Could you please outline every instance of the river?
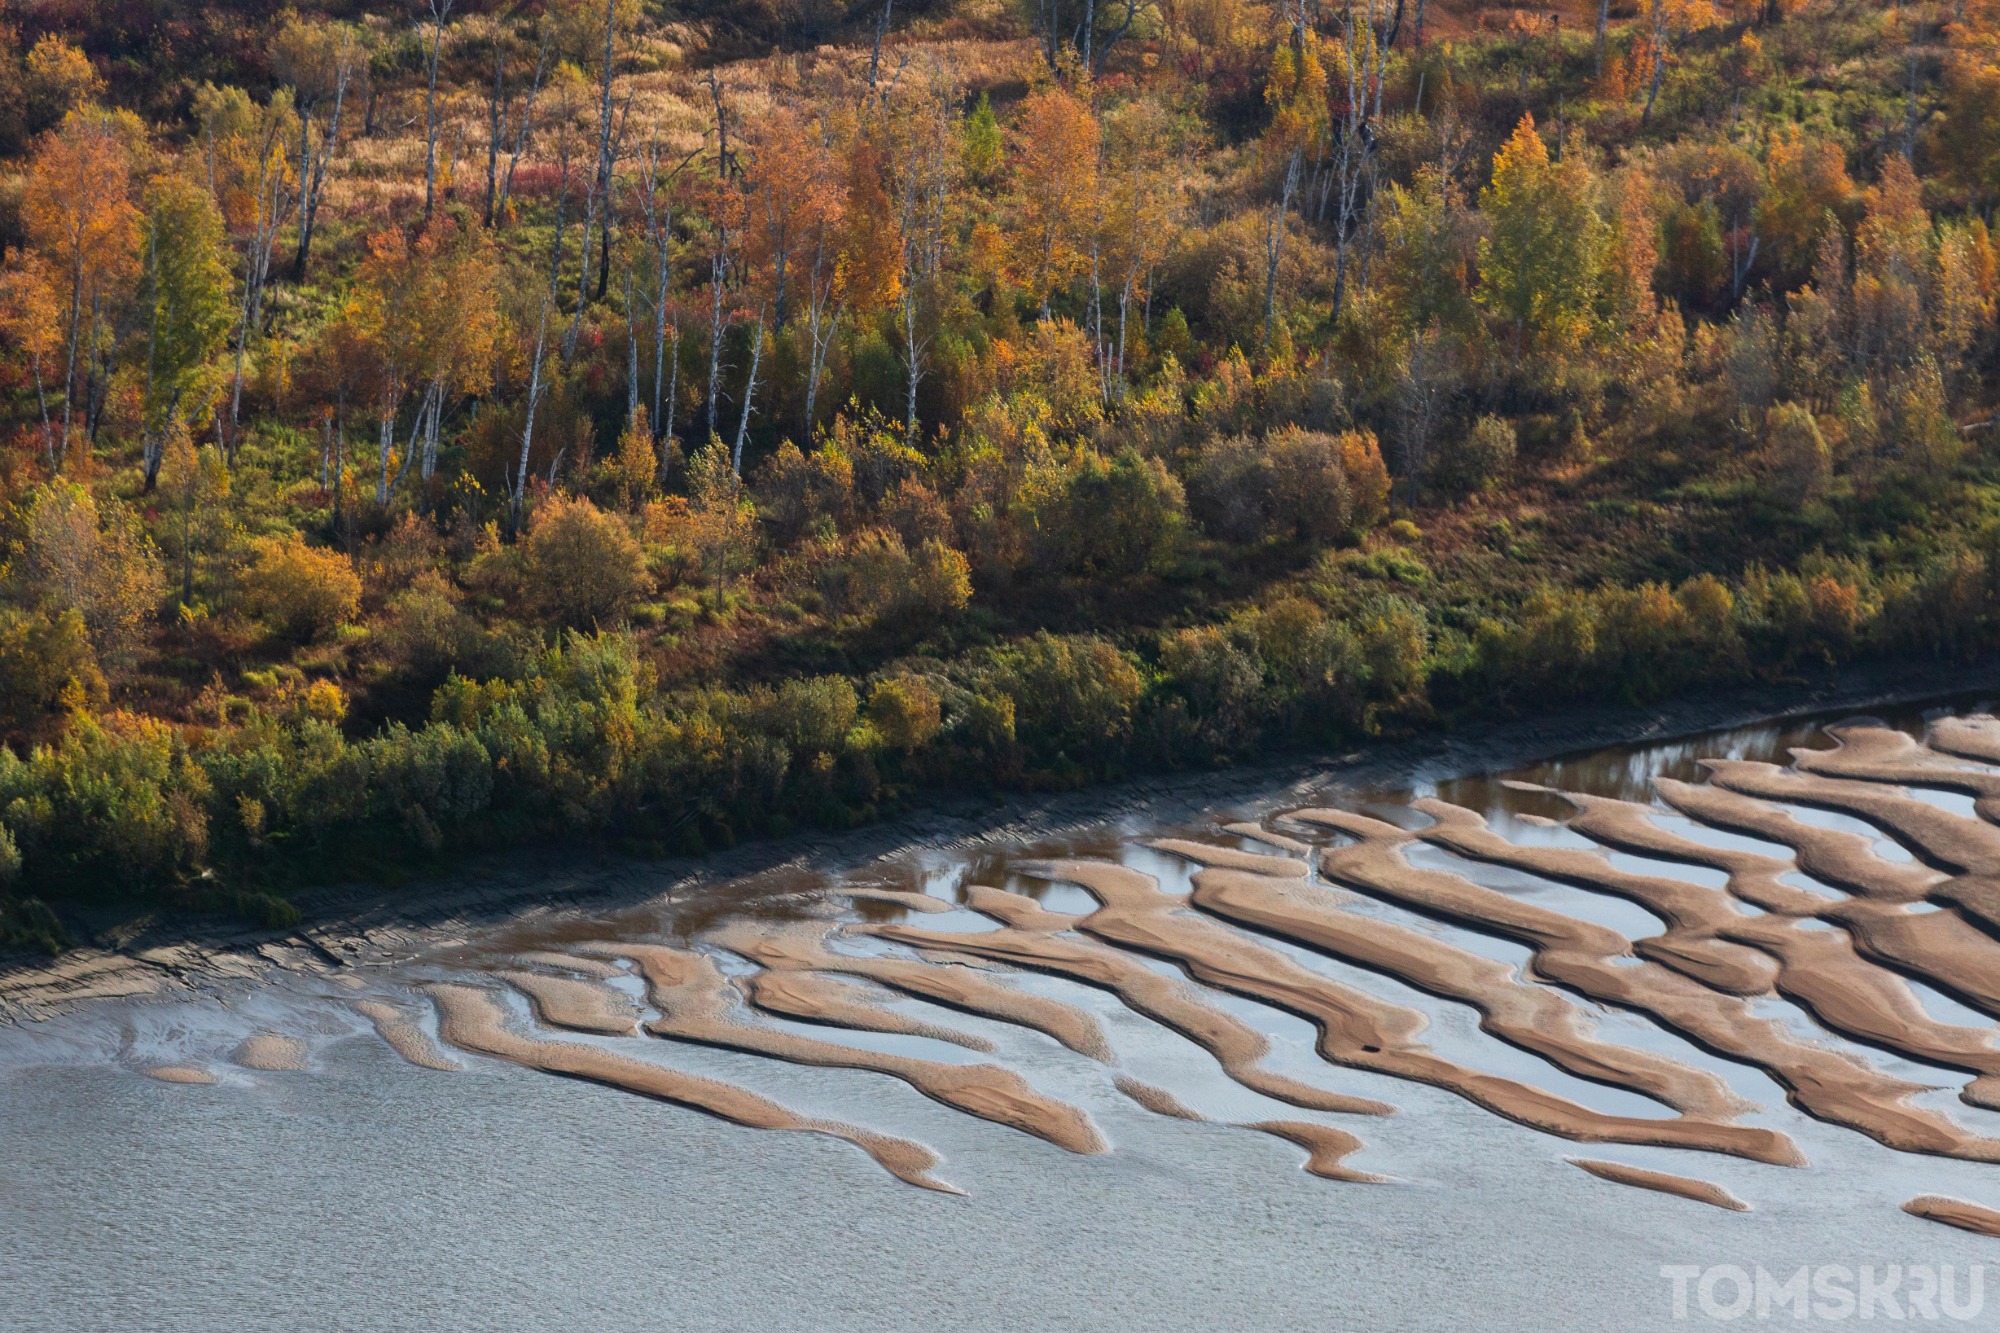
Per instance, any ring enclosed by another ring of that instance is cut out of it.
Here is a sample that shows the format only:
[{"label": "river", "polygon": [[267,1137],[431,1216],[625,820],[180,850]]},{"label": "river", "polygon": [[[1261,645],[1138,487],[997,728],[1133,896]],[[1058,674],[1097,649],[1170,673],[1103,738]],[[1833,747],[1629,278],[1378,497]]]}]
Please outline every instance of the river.
[{"label": "river", "polygon": [[[2000,1241],[1904,1209],[1929,1196],[2000,1206],[2000,1054],[1989,1046],[2000,982],[1985,876],[1999,883],[2000,727],[1915,708],[1838,736],[1819,718],[1344,795],[1320,811],[1250,801],[1194,825],[1099,828],[1029,846],[918,852],[836,874],[789,873],[702,896],[586,912],[541,911],[330,965],[294,965],[178,998],[103,1002],[0,1030],[0,1326],[9,1329],[1342,1329],[1641,1330],[1764,1317],[1810,1326],[1897,1315],[1949,1327],[2000,1327],[1983,1266]],[[1581,806],[1519,782],[1611,799]]]}]

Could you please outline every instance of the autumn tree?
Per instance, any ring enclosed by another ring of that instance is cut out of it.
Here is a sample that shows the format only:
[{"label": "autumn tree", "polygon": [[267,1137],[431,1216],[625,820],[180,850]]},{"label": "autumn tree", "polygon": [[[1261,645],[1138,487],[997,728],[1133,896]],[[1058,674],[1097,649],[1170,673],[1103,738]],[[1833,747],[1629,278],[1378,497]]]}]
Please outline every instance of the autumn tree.
[{"label": "autumn tree", "polygon": [[1038,304],[1043,319],[1049,318],[1051,297],[1084,269],[1088,234],[1094,221],[1101,129],[1088,104],[1064,87],[1050,86],[1031,93],[1018,110],[1014,126],[1013,183],[1013,224],[1017,281]]},{"label": "autumn tree", "polygon": [[227,431],[218,423],[218,434],[231,453],[236,448],[246,361],[251,344],[261,333],[264,300],[279,236],[300,199],[297,165],[287,153],[298,122],[290,91],[282,88],[260,107],[241,89],[205,85],[196,95],[195,108],[209,180],[229,230],[241,249],[240,297],[237,305]]},{"label": "autumn tree", "polygon": [[900,103],[891,119],[896,203],[902,249],[902,275],[899,311],[906,372],[905,443],[914,446],[918,438],[918,389],[930,369],[931,353],[942,317],[947,284],[947,251],[952,238],[951,209],[963,161],[960,120],[955,111],[962,93],[953,76],[941,65],[932,65],[925,80]]},{"label": "autumn tree", "polygon": [[1602,258],[1604,225],[1593,208],[1591,182],[1586,170],[1571,160],[1553,164],[1530,116],[1524,115],[1510,138],[1494,156],[1492,178],[1479,199],[1490,233],[1478,245],[1480,281],[1476,299],[1510,329],[1517,361],[1528,348],[1559,357],[1579,347],[1588,336]]},{"label": "autumn tree", "polygon": [[144,227],[146,334],[146,392],[143,413],[143,468],[145,489],[153,490],[162,460],[161,445],[177,422],[200,420],[212,410],[221,388],[217,360],[225,346],[231,319],[230,281],[221,216],[209,191],[183,176],[172,173],[155,182]]},{"label": "autumn tree", "polygon": [[48,399],[46,369],[58,359],[63,346],[62,307],[48,276],[48,265],[40,256],[30,256],[0,271],[0,334],[14,354],[28,366],[35,391],[45,457],[52,473],[58,464],[55,433]]},{"label": "autumn tree", "polygon": [[294,282],[304,278],[331,162],[339,151],[342,128],[351,89],[368,74],[359,38],[353,29],[343,24],[309,21],[293,17],[286,22],[273,41],[272,55],[279,77],[291,87],[299,137],[296,160],[300,195],[292,276]]},{"label": "autumn tree", "polygon": [[1712,0],[1647,0],[1648,54],[1651,70],[1641,123],[1649,122],[1660,90],[1670,49],[1689,34],[1721,25],[1725,20]]},{"label": "autumn tree", "polygon": [[22,221],[29,241],[47,265],[53,285],[66,309],[62,317],[64,360],[62,424],[51,464],[59,471],[82,412],[86,429],[94,423],[93,389],[101,382],[100,359],[111,328],[111,308],[125,290],[139,257],[139,213],[130,196],[130,158],[122,135],[110,117],[76,113],[42,140],[29,166],[21,203]]},{"label": "autumn tree", "polygon": [[1421,166],[1409,186],[1390,184],[1383,213],[1383,264],[1380,280],[1392,313],[1409,329],[1437,328],[1459,333],[1471,328],[1475,312],[1470,290],[1475,254],[1474,223],[1450,177],[1433,164]]},{"label": "autumn tree", "polygon": [[1772,247],[1772,262],[1785,285],[1797,285],[1810,269],[1826,226],[1837,224],[1854,191],[1841,148],[1831,140],[1807,135],[1796,125],[1784,125],[1774,131],[1765,150],[1764,187],[1755,211],[1755,241]]},{"label": "autumn tree", "polygon": [[25,57],[22,77],[29,131],[37,132],[58,126],[72,112],[86,107],[103,95],[104,83],[85,53],[59,35],[52,33],[41,36]]}]

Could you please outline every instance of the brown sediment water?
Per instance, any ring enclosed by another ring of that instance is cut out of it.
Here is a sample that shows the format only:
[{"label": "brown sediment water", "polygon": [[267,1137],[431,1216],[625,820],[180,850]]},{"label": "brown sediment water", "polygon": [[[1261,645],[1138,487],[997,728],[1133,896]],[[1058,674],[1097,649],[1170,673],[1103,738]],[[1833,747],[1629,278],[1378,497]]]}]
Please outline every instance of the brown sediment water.
[{"label": "brown sediment water", "polygon": [[1186,900],[1160,891],[1152,876],[1115,864],[1064,859],[1032,872],[1081,885],[1100,900],[1100,910],[1078,921],[1079,928],[1112,943],[1175,961],[1198,981],[1273,1005],[1312,1022],[1319,1031],[1318,1050],[1327,1061],[1443,1088],[1518,1123],[1572,1140],[1709,1149],[1785,1165],[1803,1161],[1796,1147],[1784,1135],[1765,1129],[1680,1119],[1653,1120],[1600,1113],[1532,1085],[1470,1069],[1440,1056],[1415,1040],[1427,1021],[1418,1011],[1390,1003],[1326,977],[1220,923],[1179,910]]},{"label": "brown sediment water", "polygon": [[695,1109],[752,1128],[802,1130],[845,1139],[861,1148],[893,1175],[923,1188],[954,1193],[961,1191],[930,1176],[938,1156],[923,1145],[832,1121],[807,1118],[739,1086],[619,1055],[596,1046],[521,1036],[506,1027],[505,1011],[489,991],[469,986],[441,983],[424,987],[438,1008],[441,1036],[453,1047],[550,1073],[586,1080]]},{"label": "brown sediment water", "polygon": [[1642,959],[1621,965],[1632,953],[1631,943],[1616,932],[1509,896],[1452,873],[1411,867],[1401,852],[1417,835],[1381,821],[1339,810],[1315,809],[1294,816],[1344,831],[1360,841],[1323,868],[1340,882],[1425,912],[1520,941],[1532,950],[1535,973],[1599,1002],[1646,1013],[1707,1049],[1762,1069],[1785,1087],[1792,1103],[1815,1117],[1855,1129],[1894,1149],[2000,1162],[2000,1142],[1972,1134],[1945,1116],[1910,1103],[1925,1086],[1888,1076],[1854,1055],[1798,1040],[1777,1020],[1756,1017],[1745,999],[1714,991],[1683,975]]},{"label": "brown sediment water", "polygon": [[443,1053],[425,1032],[399,1007],[379,1000],[361,999],[352,1002],[352,1008],[369,1019],[380,1038],[405,1061],[416,1066],[442,1072],[462,1072],[462,1067]]},{"label": "brown sediment water", "polygon": [[2000,1238],[2000,1211],[1960,1199],[1937,1195],[1923,1195],[1908,1200],[1901,1206],[1904,1212],[1963,1230]]},{"label": "brown sediment water", "polygon": [[1246,1023],[1201,999],[1197,991],[1181,980],[1158,973],[1137,958],[1094,940],[1057,937],[1077,924],[1077,918],[1047,911],[1028,897],[982,885],[969,889],[969,906],[1002,923],[1002,929],[962,935],[894,924],[865,927],[866,933],[913,947],[951,947],[997,961],[1069,978],[1115,993],[1127,1007],[1184,1037],[1210,1053],[1228,1076],[1245,1088],[1304,1109],[1376,1115],[1393,1114],[1394,1108],[1383,1102],[1329,1091],[1260,1067],[1270,1048],[1266,1038]]},{"label": "brown sediment water", "polygon": [[217,1080],[213,1074],[205,1070],[188,1066],[171,1065],[147,1068],[143,1072],[149,1077],[162,1082],[196,1085],[214,1084]]},{"label": "brown sediment water", "polygon": [[593,946],[604,953],[633,959],[647,982],[650,1000],[663,1016],[644,1025],[654,1035],[774,1057],[794,1063],[870,1071],[896,1078],[935,1100],[982,1119],[1013,1128],[1079,1154],[1105,1152],[1107,1145],[1084,1111],[1037,1092],[1016,1072],[993,1064],[956,1065],[861,1049],[741,1022],[732,1017],[726,981],[710,956],[665,946],[606,942]]},{"label": "brown sediment water", "polygon": [[1481,1029],[1580,1078],[1637,1092],[1692,1118],[1725,1121],[1755,1108],[1732,1092],[1719,1076],[1660,1055],[1595,1039],[1594,1026],[1575,1004],[1554,989],[1520,981],[1510,966],[1410,928],[1345,911],[1331,893],[1310,886],[1225,870],[1205,870],[1194,876],[1193,904],[1215,915],[1383,973],[1423,991],[1470,1006],[1480,1014]]},{"label": "brown sediment water", "polygon": [[1732,1211],[1747,1212],[1751,1207],[1718,1184],[1614,1162],[1571,1157],[1564,1160],[1591,1174],[1607,1181],[1678,1196]]},{"label": "brown sediment water", "polygon": [[818,973],[802,971],[786,972],[760,971],[739,979],[738,985],[756,1009],[781,1017],[842,1028],[928,1038],[987,1053],[995,1051],[993,1043],[981,1037],[940,1025],[923,1022],[873,1002],[861,986]]},{"label": "brown sediment water", "polygon": [[1112,1057],[1101,1027],[1093,1016],[1075,1006],[1022,991],[982,972],[942,961],[838,954],[825,946],[833,927],[825,923],[799,923],[784,927],[763,927],[748,923],[738,923],[707,935],[712,944],[739,953],[769,970],[837,972],[863,978],[890,988],[959,1011],[1040,1031],[1077,1053],[1105,1063]]},{"label": "brown sediment water", "polygon": [[270,1032],[254,1034],[240,1043],[231,1057],[234,1063],[246,1068],[268,1071],[300,1070],[305,1066],[305,1044],[297,1039]]},{"label": "brown sediment water", "polygon": [[597,982],[520,970],[495,970],[494,975],[528,997],[539,1020],[545,1025],[582,1032],[626,1037],[635,1033],[640,1015],[638,1008],[625,994]]}]

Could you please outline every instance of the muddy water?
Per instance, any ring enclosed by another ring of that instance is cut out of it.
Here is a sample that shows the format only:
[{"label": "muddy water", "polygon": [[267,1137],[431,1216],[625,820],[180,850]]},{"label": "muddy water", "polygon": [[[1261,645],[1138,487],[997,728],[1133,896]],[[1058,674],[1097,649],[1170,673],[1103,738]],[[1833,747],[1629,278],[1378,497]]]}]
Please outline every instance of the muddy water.
[{"label": "muddy water", "polygon": [[918,853],[833,876],[799,871],[609,913],[538,914],[329,967],[306,961],[188,999],[100,1004],[0,1031],[0,1328],[1237,1328],[1680,1328],[1664,1266],[1956,1268],[1959,1299],[2000,1231],[2000,839],[1986,804],[2000,789],[2000,725],[1937,719],[1953,709],[1769,726],[1297,804],[1231,809],[1198,826],[1111,828],[1026,846]]}]

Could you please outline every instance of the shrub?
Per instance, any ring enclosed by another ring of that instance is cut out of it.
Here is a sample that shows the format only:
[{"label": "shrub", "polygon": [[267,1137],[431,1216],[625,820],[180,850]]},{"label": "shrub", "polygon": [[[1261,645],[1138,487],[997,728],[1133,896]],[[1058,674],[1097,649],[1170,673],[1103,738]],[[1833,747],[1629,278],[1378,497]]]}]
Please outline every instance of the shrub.
[{"label": "shrub", "polygon": [[1096,771],[1105,771],[1120,753],[1131,732],[1133,713],[1143,691],[1143,681],[1134,664],[1106,640],[1093,636],[1055,636],[1045,631],[991,655],[992,684],[1013,699],[1016,735],[1032,756],[1059,768],[1077,764]]},{"label": "shrub", "polygon": [[1262,675],[1257,661],[1224,631],[1213,627],[1183,629],[1162,637],[1159,661],[1169,686],[1181,702],[1189,727],[1208,750],[1225,755],[1254,738],[1263,708]]},{"label": "shrub", "polygon": [[600,510],[587,499],[558,496],[542,503],[537,509],[522,544],[521,561],[529,596],[544,612],[570,628],[586,628],[617,623],[647,585],[643,551],[625,521]]},{"label": "shrub", "polygon": [[871,689],[867,704],[867,716],[884,742],[892,748],[907,754],[923,748],[937,736],[941,728],[941,703],[938,695],[922,677],[903,675],[877,681]]},{"label": "shrub", "polygon": [[483,635],[477,622],[459,608],[456,591],[442,575],[432,571],[419,575],[408,588],[391,598],[386,638],[419,675],[436,677],[478,656]]},{"label": "shrub", "polygon": [[1351,521],[1357,536],[1380,525],[1387,515],[1391,481],[1376,438],[1369,431],[1349,431],[1339,436],[1344,471],[1349,483]]},{"label": "shrub", "polygon": [[57,744],[35,748],[25,760],[0,746],[0,814],[36,878],[100,888],[179,878],[199,869],[208,847],[206,803],[210,783],[177,729],[153,719],[115,712],[102,720],[81,714]]},{"label": "shrub", "polygon": [[0,619],[0,725],[10,729],[29,727],[55,710],[80,707],[101,708],[107,699],[107,687],[90,644],[80,613],[71,608],[52,618],[38,613],[10,613]]},{"label": "shrub", "polygon": [[1773,407],[1767,416],[1766,433],[1772,492],[1775,499],[1788,506],[1797,506],[1818,498],[1824,493],[1832,477],[1832,458],[1830,449],[1812,413],[1798,403],[1786,402]]},{"label": "shrub", "polygon": [[823,590],[837,607],[864,620],[890,620],[909,617],[939,617],[962,610],[969,602],[971,591],[969,564],[961,553],[937,540],[924,541],[913,555],[895,532],[872,528],[850,539],[845,557],[827,570],[821,580]]},{"label": "shrub", "polygon": [[1064,461],[1050,461],[1029,468],[1021,490],[1036,562],[1047,571],[1133,575],[1161,566],[1176,547],[1184,524],[1185,497],[1181,486],[1160,461],[1126,449],[1110,460],[1090,450],[1079,450]]},{"label": "shrub", "polygon": [[40,601],[54,615],[71,609],[80,614],[100,663],[117,664],[130,659],[164,592],[163,578],[151,547],[126,510],[114,502],[103,511],[87,490],[74,483],[54,482],[36,492],[28,508],[21,569]]},{"label": "shrub", "polygon": [[352,618],[360,607],[361,583],[349,560],[338,552],[308,546],[296,532],[283,538],[265,538],[256,545],[253,563],[244,580],[244,608],[282,635],[303,642],[322,638]]},{"label": "shrub", "polygon": [[1512,474],[1517,452],[1517,439],[1514,425],[1501,418],[1484,414],[1462,435],[1449,438],[1440,450],[1433,469],[1433,480],[1448,491],[1462,495],[1482,493]]}]

